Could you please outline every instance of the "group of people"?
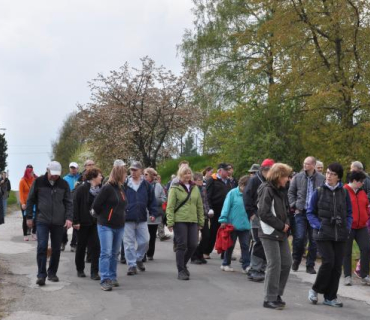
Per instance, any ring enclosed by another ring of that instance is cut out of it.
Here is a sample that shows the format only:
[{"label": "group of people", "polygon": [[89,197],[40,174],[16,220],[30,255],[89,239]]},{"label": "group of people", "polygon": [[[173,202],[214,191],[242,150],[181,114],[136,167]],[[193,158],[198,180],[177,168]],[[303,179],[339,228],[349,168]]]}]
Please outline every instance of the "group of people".
[{"label": "group of people", "polygon": [[[213,174],[213,167],[208,167],[201,173],[193,173],[187,160],[180,162],[177,174],[164,188],[157,172],[152,168],[144,169],[139,161],[133,161],[128,168],[123,160],[116,160],[108,177],[104,179],[101,171],[91,159],[84,163],[85,170],[77,178],[78,164],[70,163],[70,177],[61,178],[62,167],[56,160],[48,164],[46,175],[36,177],[31,166],[27,166],[22,186],[30,194],[20,200],[26,228],[37,234],[37,261],[38,265],[37,284],[44,285],[46,277],[50,281],[59,281],[57,273],[64,232],[72,226],[76,233],[76,249],[75,262],[78,277],[87,277],[84,271],[86,251],[91,261],[90,279],[100,280],[101,290],[108,291],[119,285],[117,278],[117,265],[119,254],[128,267],[127,275],[133,276],[146,270],[144,261],[153,260],[157,235],[164,240],[170,239],[163,230],[165,222],[169,231],[174,233],[174,249],[179,280],[190,280],[189,263],[206,264],[214,247],[222,253],[221,271],[232,272],[233,251],[238,238],[241,250],[241,269],[251,281],[264,282],[264,292],[263,307],[282,310],[286,304],[282,299],[290,270],[297,271],[308,246],[306,273],[318,275],[307,297],[312,304],[318,303],[318,294],[324,294],[324,304],[335,307],[344,306],[336,297],[343,264],[346,285],[352,285],[351,274],[351,257],[353,239],[359,244],[361,254],[360,261],[355,271],[363,284],[370,284],[369,271],[369,255],[370,243],[368,230],[369,216],[370,179],[365,173],[362,165],[359,161],[352,162],[351,171],[347,177],[348,183],[343,183],[344,168],[338,163],[331,163],[323,176],[323,163],[310,156],[304,160],[302,172],[295,174],[290,166],[266,158],[261,164],[253,164],[247,174],[238,180],[233,177],[233,165],[221,162]],[[51,241],[51,256],[48,270],[46,270],[47,251],[49,234]],[[319,271],[315,271],[315,260],[319,253],[322,261]],[[292,253],[287,240],[292,235]]]}]

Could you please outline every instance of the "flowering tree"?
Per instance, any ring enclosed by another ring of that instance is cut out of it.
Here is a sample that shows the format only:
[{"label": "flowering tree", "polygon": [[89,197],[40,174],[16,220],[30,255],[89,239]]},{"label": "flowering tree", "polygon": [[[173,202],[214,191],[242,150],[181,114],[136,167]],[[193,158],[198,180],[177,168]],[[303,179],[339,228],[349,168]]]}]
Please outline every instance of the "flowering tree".
[{"label": "flowering tree", "polygon": [[197,112],[196,108],[188,103],[186,81],[184,76],[177,77],[163,67],[157,67],[152,59],[145,57],[142,61],[141,69],[130,68],[127,63],[117,71],[112,71],[107,77],[100,75],[90,83],[92,94],[90,103],[80,107],[79,116],[84,135],[90,147],[101,164],[110,163],[115,158],[122,158],[127,160],[136,159],[141,160],[145,166],[156,167],[157,160],[173,153],[173,138],[182,132],[186,132],[189,127],[194,125],[193,116]]}]

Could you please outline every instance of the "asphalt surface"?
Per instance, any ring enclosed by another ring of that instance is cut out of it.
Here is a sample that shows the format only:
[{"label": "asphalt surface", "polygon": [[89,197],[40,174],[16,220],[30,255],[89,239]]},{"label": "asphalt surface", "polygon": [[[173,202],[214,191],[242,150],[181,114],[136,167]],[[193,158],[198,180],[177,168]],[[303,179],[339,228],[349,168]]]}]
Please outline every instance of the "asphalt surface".
[{"label": "asphalt surface", "polygon": [[[127,265],[118,264],[118,280],[121,286],[110,292],[105,292],[100,289],[99,282],[86,278],[77,278],[74,262],[74,253],[70,252],[69,244],[62,254],[58,274],[60,283],[47,282],[44,287],[39,287],[35,284],[36,278],[36,242],[23,242],[20,213],[16,212],[7,217],[6,224],[0,228],[0,261],[7,264],[12,274],[0,275],[2,296],[7,298],[7,320],[25,319],[29,320],[100,319],[122,319],[131,320],[149,319],[153,320],[212,319],[232,320],[241,319],[269,320],[278,319],[309,319],[313,320],[340,319],[370,319],[370,305],[361,301],[340,297],[344,304],[344,308],[334,308],[322,305],[322,295],[318,306],[311,305],[306,298],[310,284],[301,280],[296,273],[291,275],[283,298],[287,304],[285,310],[280,311],[263,308],[263,284],[249,281],[241,271],[240,264],[236,261],[231,262],[236,272],[224,272],[220,270],[221,261],[215,252],[207,265],[188,265],[191,276],[190,281],[179,281],[177,277],[174,254],[172,250],[172,241],[160,242],[158,240],[154,260],[146,263],[147,270],[134,276],[126,276]],[[315,279],[315,275],[308,275],[311,282]],[[88,275],[90,266],[87,264],[85,271]],[[370,286],[364,289],[370,292]]]}]

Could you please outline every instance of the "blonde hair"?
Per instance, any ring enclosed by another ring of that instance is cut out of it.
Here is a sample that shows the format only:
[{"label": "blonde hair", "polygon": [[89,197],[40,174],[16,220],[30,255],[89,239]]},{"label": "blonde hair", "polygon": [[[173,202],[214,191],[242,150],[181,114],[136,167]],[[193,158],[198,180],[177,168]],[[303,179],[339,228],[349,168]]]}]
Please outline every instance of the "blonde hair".
[{"label": "blonde hair", "polygon": [[125,179],[127,174],[127,170],[125,166],[121,165],[122,166],[113,166],[109,176],[108,183],[119,185],[123,183]]},{"label": "blonde hair", "polygon": [[281,163],[275,163],[270,169],[267,174],[267,176],[266,180],[273,183],[276,187],[277,186],[280,179],[284,177],[288,177],[292,174],[293,170],[291,167],[285,164]]},{"label": "blonde hair", "polygon": [[158,174],[156,170],[152,168],[148,167],[149,168],[144,169],[144,173],[148,173],[153,180]]},{"label": "blonde hair", "polygon": [[177,173],[177,176],[180,181],[181,181],[184,175],[189,172],[190,172],[192,176],[193,174],[191,168],[187,165],[182,165],[179,169]]}]

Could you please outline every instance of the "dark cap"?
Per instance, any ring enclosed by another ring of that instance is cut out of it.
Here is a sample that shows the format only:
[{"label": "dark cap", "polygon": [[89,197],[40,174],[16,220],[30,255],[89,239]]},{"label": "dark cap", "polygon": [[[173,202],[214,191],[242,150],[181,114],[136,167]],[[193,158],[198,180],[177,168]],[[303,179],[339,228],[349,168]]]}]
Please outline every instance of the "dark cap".
[{"label": "dark cap", "polygon": [[249,170],[247,171],[250,173],[254,173],[259,171],[260,167],[260,165],[258,164],[253,164]]},{"label": "dark cap", "polygon": [[137,161],[133,161],[131,164],[129,169],[141,170],[143,168],[141,162]]},{"label": "dark cap", "polygon": [[229,169],[229,165],[225,163],[221,163],[218,165],[218,169],[222,169],[227,170]]}]

